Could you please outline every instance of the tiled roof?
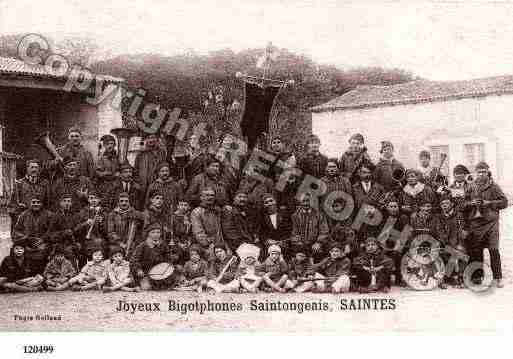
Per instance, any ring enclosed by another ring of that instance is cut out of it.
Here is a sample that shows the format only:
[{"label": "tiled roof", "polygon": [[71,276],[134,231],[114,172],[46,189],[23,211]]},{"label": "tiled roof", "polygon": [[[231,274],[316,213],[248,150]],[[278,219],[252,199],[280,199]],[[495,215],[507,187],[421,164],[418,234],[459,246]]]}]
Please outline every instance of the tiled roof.
[{"label": "tiled roof", "polygon": [[[40,77],[62,79],[68,79],[68,74],[62,75],[55,75],[44,66],[42,65],[35,65],[29,64],[17,59],[11,58],[0,57],[0,74],[11,74],[28,76],[35,77]],[[106,75],[102,75],[94,74],[95,77],[98,77],[108,82],[124,82],[124,79]]]},{"label": "tiled roof", "polygon": [[390,86],[359,86],[355,89],[348,92],[343,95],[328,102],[311,108],[312,112],[318,112],[338,110],[386,106],[441,101],[456,99],[513,93],[513,76],[510,75],[461,81],[438,81],[418,80]]}]

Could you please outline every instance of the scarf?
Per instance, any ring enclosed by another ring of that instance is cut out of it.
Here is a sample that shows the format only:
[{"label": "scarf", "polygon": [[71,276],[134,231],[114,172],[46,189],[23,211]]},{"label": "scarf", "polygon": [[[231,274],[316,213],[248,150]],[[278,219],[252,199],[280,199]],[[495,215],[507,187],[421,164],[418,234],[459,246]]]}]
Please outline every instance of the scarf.
[{"label": "scarf", "polygon": [[415,186],[412,186],[408,184],[404,187],[403,191],[407,194],[413,197],[415,197],[424,190],[425,186],[423,183],[418,182]]}]

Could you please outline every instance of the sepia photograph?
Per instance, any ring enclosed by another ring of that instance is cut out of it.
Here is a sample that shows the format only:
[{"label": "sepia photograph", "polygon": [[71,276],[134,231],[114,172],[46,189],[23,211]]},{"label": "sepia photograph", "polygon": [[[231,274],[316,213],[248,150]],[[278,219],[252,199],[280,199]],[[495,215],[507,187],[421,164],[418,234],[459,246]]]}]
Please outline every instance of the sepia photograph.
[{"label": "sepia photograph", "polygon": [[[0,1],[0,332],[171,332],[448,333],[513,333],[513,52],[513,1],[340,1],[292,0],[188,1]],[[20,351],[25,354],[52,354],[56,348],[47,342],[27,342]]]}]

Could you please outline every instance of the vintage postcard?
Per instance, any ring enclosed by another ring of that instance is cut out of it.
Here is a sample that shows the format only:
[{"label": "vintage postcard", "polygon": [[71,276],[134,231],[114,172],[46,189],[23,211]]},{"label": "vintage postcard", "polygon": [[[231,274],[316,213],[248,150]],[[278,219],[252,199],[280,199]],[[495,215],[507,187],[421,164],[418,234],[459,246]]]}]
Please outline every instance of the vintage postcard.
[{"label": "vintage postcard", "polygon": [[[237,2],[189,1],[98,1],[76,2],[52,0],[43,2],[21,1],[0,3],[0,332],[162,331],[341,332],[349,333],[404,332],[513,332],[513,209],[513,49],[513,2],[241,0]],[[27,345],[26,354],[50,354],[54,349],[47,345]]]}]

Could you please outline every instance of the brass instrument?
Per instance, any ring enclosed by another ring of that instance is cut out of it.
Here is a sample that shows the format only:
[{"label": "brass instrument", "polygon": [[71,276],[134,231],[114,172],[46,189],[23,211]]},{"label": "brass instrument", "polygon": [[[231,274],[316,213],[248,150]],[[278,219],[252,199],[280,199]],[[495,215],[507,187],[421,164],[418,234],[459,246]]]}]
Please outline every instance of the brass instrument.
[{"label": "brass instrument", "polygon": [[472,174],[468,174],[467,176],[466,174],[465,181],[470,184],[471,184],[475,182],[475,178]]},{"label": "brass instrument", "polygon": [[437,184],[441,185],[446,184],[447,179],[446,178],[441,172],[441,168],[442,168],[447,158],[447,154],[441,152],[440,157],[440,163],[438,167],[434,167],[431,172],[430,175],[429,179],[429,183],[433,184]]},{"label": "brass instrument", "polygon": [[129,223],[128,235],[127,238],[126,253],[128,254],[133,242],[135,238],[136,232],[136,228],[137,222],[136,224],[136,219],[131,219]]},{"label": "brass instrument", "polygon": [[96,216],[100,215],[101,207],[98,206],[94,208],[94,216],[93,221],[90,226],[86,235],[86,239],[88,240],[92,239],[92,233],[93,229],[96,224]]},{"label": "brass instrument", "polygon": [[405,170],[402,168],[397,168],[392,171],[392,179],[397,182],[400,183],[401,183],[404,181],[405,177]]},{"label": "brass instrument", "polygon": [[120,164],[121,164],[127,161],[128,150],[129,148],[130,138],[136,134],[135,130],[128,128],[115,128],[110,131],[117,139],[118,155],[118,160]]},{"label": "brass instrument", "polygon": [[35,138],[35,143],[41,146],[49,152],[53,157],[55,159],[60,162],[64,161],[63,160],[62,156],[59,154],[55,146],[51,141],[49,135],[49,130],[44,132]]}]

